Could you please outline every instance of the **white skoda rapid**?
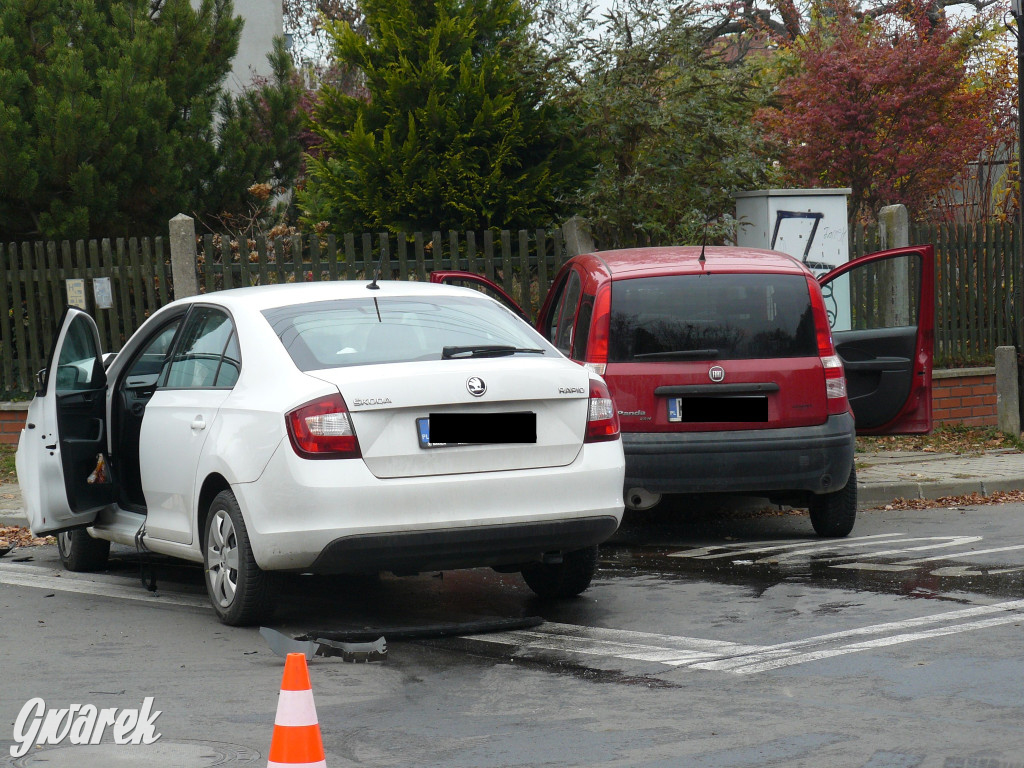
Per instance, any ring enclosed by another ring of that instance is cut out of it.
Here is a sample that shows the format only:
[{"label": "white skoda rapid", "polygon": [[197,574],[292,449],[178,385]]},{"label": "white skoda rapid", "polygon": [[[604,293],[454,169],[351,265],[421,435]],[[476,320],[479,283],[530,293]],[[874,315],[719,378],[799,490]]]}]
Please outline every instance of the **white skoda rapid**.
[{"label": "white skoda rapid", "polygon": [[47,370],[41,371],[17,452],[17,467],[31,529],[37,535],[57,532],[61,560],[70,571],[103,569],[111,541],[204,564],[209,597],[222,622],[238,625],[259,622],[273,609],[273,572],[321,573],[411,572],[483,566],[519,572],[541,597],[569,597],[586,590],[596,568],[597,544],[613,535],[622,517],[624,464],[617,417],[604,381],[567,359],[512,312],[474,290],[410,282],[333,282],[278,285],[224,291],[176,301],[153,314],[104,369],[95,322],[82,311],[67,309]]}]

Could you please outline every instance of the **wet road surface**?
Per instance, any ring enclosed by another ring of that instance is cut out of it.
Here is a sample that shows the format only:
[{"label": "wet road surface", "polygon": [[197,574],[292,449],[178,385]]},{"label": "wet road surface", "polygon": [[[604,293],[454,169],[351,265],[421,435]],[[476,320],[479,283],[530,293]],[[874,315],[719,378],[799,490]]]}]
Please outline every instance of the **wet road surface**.
[{"label": "wet road surface", "polygon": [[[290,578],[272,626],[286,633],[375,629],[382,631],[493,618],[540,616],[546,621],[531,629],[420,641],[391,640],[386,664],[352,665],[328,658],[311,661],[311,674],[329,765],[546,766],[757,766],[770,765],[1006,767],[1024,766],[1024,506],[999,506],[863,513],[851,538],[829,541],[812,536],[806,514],[726,516],[680,509],[632,516],[602,552],[600,577],[580,599],[556,603],[538,601],[517,576],[478,570],[401,578]],[[8,745],[17,711],[29,698],[136,707],[144,696],[155,696],[161,715],[162,747],[168,765],[265,764],[282,665],[253,630],[222,627],[207,607],[200,568],[159,560],[156,594],[142,588],[137,553],[117,548],[108,574],[61,573],[53,547],[17,551],[32,562],[0,561],[0,641],[5,670],[17,669],[0,697],[0,745]],[[11,765],[89,765],[81,748],[47,747]],[[97,765],[142,764],[123,747],[98,745]]]}]

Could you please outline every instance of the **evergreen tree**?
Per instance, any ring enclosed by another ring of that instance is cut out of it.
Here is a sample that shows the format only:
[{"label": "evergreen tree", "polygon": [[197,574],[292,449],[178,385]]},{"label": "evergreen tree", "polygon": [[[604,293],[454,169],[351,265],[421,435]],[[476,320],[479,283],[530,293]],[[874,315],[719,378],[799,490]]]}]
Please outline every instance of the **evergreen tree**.
[{"label": "evergreen tree", "polygon": [[337,62],[361,72],[370,97],[364,100],[325,86],[312,124],[322,143],[311,157],[306,189],[299,195],[307,223],[339,232],[383,228],[398,232],[437,227],[463,229],[539,226],[560,216],[562,193],[577,181],[581,160],[562,114],[552,105],[540,72],[543,60],[529,36],[531,17],[518,0],[364,0],[365,36],[344,22],[329,26]]},{"label": "evergreen tree", "polygon": [[[233,15],[232,0],[203,0],[194,9],[188,0],[6,0],[0,6],[0,235],[3,239],[107,237],[161,232],[171,216],[206,206],[239,205],[240,191],[271,176],[287,184],[288,169],[297,165],[282,148],[278,125],[256,125],[256,107],[276,110],[275,80],[254,95],[223,101],[221,87],[237,49],[243,21]],[[259,142],[274,148],[271,162]]]}]

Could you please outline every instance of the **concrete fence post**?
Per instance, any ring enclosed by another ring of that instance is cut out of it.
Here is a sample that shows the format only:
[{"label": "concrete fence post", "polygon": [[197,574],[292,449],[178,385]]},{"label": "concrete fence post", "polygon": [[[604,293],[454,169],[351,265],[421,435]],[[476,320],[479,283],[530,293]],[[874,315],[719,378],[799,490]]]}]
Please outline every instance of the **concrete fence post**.
[{"label": "concrete fence post", "polygon": [[1019,405],[1018,370],[1016,349],[1012,346],[998,346],[995,351],[996,374],[997,414],[997,427],[1002,432],[1018,438],[1021,433],[1021,425]]},{"label": "concrete fence post", "polygon": [[907,208],[901,204],[882,207],[879,212],[879,230],[881,249],[884,250],[909,246],[909,219]]},{"label": "concrete fence post", "polygon": [[562,229],[567,256],[570,258],[580,254],[594,252],[595,244],[586,219],[579,216],[574,216],[563,224]]},{"label": "concrete fence post", "polygon": [[169,235],[174,299],[178,299],[199,294],[196,270],[196,240],[194,219],[184,214],[179,214],[169,221]]}]

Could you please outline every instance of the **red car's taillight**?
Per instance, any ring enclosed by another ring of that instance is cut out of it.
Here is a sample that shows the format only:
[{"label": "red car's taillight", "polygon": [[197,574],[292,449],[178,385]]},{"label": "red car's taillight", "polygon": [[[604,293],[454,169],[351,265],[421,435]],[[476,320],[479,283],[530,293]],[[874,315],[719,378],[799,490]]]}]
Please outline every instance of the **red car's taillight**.
[{"label": "red car's taillight", "polygon": [[834,415],[845,413],[849,410],[846,381],[842,362],[835,351],[826,310],[819,284],[811,277],[807,277],[811,299],[812,313],[815,326],[818,350],[824,372],[828,415]]},{"label": "red car's taillight", "polygon": [[296,454],[304,458],[323,459],[360,458],[361,452],[346,405],[340,394],[323,397],[303,405],[287,414],[286,419],[289,437]]},{"label": "red car's taillight", "polygon": [[610,320],[610,300],[611,288],[610,284],[606,284],[599,289],[595,299],[590,333],[585,354],[585,367],[601,376],[605,374],[608,355],[608,351]]},{"label": "red car's taillight", "polygon": [[584,443],[590,443],[615,440],[620,437],[619,422],[613,401],[607,386],[603,383],[591,381],[590,386],[588,418]]}]

